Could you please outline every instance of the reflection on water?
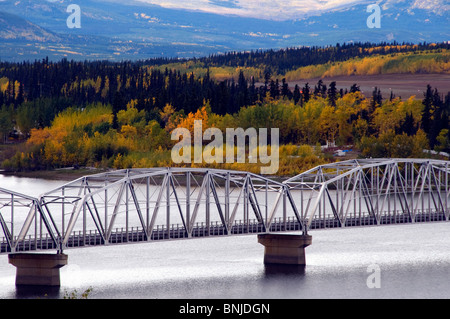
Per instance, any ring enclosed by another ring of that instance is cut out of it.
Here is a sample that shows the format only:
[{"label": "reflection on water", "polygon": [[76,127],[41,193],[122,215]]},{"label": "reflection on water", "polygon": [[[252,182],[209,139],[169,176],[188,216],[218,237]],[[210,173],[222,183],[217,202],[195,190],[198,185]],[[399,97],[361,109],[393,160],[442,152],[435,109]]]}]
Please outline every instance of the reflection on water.
[{"label": "reflection on water", "polygon": [[[7,256],[0,256],[0,298],[63,298],[65,294],[75,291],[80,294],[89,287],[93,288],[89,298],[189,298],[284,298],[445,298],[450,295],[450,231],[450,223],[438,223],[311,231],[314,243],[306,249],[307,266],[301,269],[268,267],[263,264],[263,246],[257,243],[256,236],[244,236],[197,239],[66,250],[69,257],[69,265],[61,269],[61,288],[59,292],[29,292],[16,292],[14,285],[14,267],[7,264]],[[370,267],[374,263],[381,269],[380,288],[370,289],[367,285]]]},{"label": "reflection on water", "polygon": [[[307,266],[300,269],[266,267],[263,263],[264,247],[258,243],[255,235],[179,240],[65,250],[69,257],[68,265],[61,269],[61,288],[54,290],[21,290],[14,287],[15,268],[8,264],[7,255],[0,255],[0,298],[61,298],[75,291],[78,295],[92,286],[92,291],[88,298],[248,298],[252,299],[291,298],[299,299],[308,298],[448,298],[450,291],[450,222],[437,223],[396,225],[310,231],[314,243],[306,249]],[[370,274],[370,265],[379,265],[381,288],[369,288],[366,283]]]},{"label": "reflection on water", "polygon": [[61,186],[65,184],[65,181],[46,180],[42,179],[32,178],[28,178],[11,176],[7,176],[0,174],[0,188],[3,188],[30,196],[37,197],[42,194],[46,192]]},{"label": "reflection on water", "polygon": [[280,275],[288,275],[300,277],[300,276],[305,274],[306,267],[303,265],[285,265],[269,264],[265,264],[264,267],[264,274],[266,278],[270,278],[272,276],[276,277]]},{"label": "reflection on water", "polygon": [[56,299],[61,297],[60,291],[60,287],[33,286],[16,286],[15,289],[15,294],[14,299],[23,299],[27,298],[38,299]]}]

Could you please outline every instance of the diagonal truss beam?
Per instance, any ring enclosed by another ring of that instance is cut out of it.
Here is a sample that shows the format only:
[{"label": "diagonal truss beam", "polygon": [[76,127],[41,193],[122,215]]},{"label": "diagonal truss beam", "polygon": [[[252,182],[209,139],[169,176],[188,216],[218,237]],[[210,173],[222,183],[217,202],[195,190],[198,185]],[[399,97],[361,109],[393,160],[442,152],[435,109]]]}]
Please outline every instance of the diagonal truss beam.
[{"label": "diagonal truss beam", "polygon": [[[58,249],[66,248],[75,231],[82,231],[84,236],[93,229],[103,244],[111,244],[114,230],[124,226],[126,234],[139,232],[139,237],[146,241],[165,238],[193,237],[201,233],[205,236],[215,234],[232,235],[240,224],[239,232],[249,232],[252,228],[264,233],[273,229],[284,230],[288,222],[294,221],[299,229],[307,230],[318,220],[333,222],[336,227],[342,227],[366,217],[376,224],[383,223],[387,214],[395,217],[404,216],[410,223],[427,213],[440,214],[448,221],[450,211],[449,206],[449,162],[426,159],[360,159],[322,165],[281,182],[248,172],[197,168],[168,168],[128,169],[82,177],[35,198],[1,189],[0,204],[0,228],[4,235],[9,249],[14,250],[32,230],[31,224],[40,218],[51,240]],[[27,208],[26,214],[18,236],[13,233],[18,224],[13,215],[18,206]],[[4,212],[11,209],[11,221]],[[204,225],[200,232],[199,225]]]}]

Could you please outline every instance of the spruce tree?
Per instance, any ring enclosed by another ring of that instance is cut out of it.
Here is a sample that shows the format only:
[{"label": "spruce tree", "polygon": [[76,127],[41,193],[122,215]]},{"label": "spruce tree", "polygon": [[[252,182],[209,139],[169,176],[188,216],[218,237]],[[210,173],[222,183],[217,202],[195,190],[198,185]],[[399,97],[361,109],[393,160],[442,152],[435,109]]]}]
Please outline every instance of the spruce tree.
[{"label": "spruce tree", "polygon": [[336,107],[337,94],[336,83],[334,80],[332,83],[331,81],[328,91],[328,98],[330,102],[330,104],[334,107]]},{"label": "spruce tree", "polygon": [[293,96],[294,102],[294,104],[298,104],[301,98],[301,95],[299,86],[296,84],[294,88]]},{"label": "spruce tree", "polygon": [[309,101],[310,97],[310,90],[309,83],[306,83],[302,90],[302,92],[303,98],[305,103]]},{"label": "spruce tree", "polygon": [[431,122],[433,110],[433,94],[432,89],[430,83],[429,85],[428,83],[426,92],[424,94],[424,98],[422,102],[424,106],[422,113],[421,126],[421,127],[428,137],[429,139],[429,135],[431,127]]}]

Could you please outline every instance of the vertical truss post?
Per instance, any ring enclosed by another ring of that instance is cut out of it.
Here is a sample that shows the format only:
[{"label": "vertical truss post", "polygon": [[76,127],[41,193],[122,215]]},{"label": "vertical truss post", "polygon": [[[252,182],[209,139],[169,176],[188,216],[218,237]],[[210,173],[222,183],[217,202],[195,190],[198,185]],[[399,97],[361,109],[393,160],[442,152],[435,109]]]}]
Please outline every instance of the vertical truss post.
[{"label": "vertical truss post", "polygon": [[[230,203],[229,199],[230,193],[230,172],[227,172],[226,174],[225,187],[225,216],[226,228],[229,229],[230,229],[229,225],[230,217]],[[229,234],[231,234],[230,230],[226,232]]]},{"label": "vertical truss post", "polygon": [[169,172],[167,172],[167,176],[168,180],[166,184],[166,221],[167,233],[166,235],[169,240],[170,238],[170,185],[172,177],[171,173]]},{"label": "vertical truss post", "polygon": [[145,224],[147,225],[145,227],[146,231],[147,241],[149,241],[151,239],[149,235],[150,231],[149,229],[150,219],[150,178],[148,175],[146,178],[146,187],[145,200],[146,206],[145,204],[146,210],[146,220]]},{"label": "vertical truss post", "polygon": [[211,223],[210,218],[210,189],[211,177],[209,171],[207,171],[204,177],[204,179],[206,179],[205,197],[206,205],[206,222],[205,220],[206,226],[206,232],[207,236],[210,236],[210,227]]},{"label": "vertical truss post", "polygon": [[108,240],[106,240],[106,234],[108,222],[108,190],[109,189],[105,188],[104,193],[104,216],[105,234],[105,241],[104,243],[105,245],[108,244]]},{"label": "vertical truss post", "polygon": [[10,233],[11,231],[10,237],[11,235],[11,241],[12,249],[15,250],[14,235],[14,194],[11,194],[11,226]]},{"label": "vertical truss post", "polygon": [[448,184],[448,178],[449,170],[448,163],[446,163],[445,166],[445,203],[445,212],[444,210],[445,219],[448,220],[449,216],[448,198],[449,193]]},{"label": "vertical truss post", "polygon": [[286,230],[287,228],[287,208],[286,193],[283,188],[283,229]]},{"label": "vertical truss post", "polygon": [[[267,226],[268,210],[268,190],[269,186],[268,184],[268,180],[266,180],[265,183],[265,212],[264,225],[265,231]],[[287,190],[287,187],[286,188]]]},{"label": "vertical truss post", "polygon": [[65,234],[65,189],[63,186],[62,191],[62,205],[61,209],[62,213],[62,221],[61,234],[63,238]]},{"label": "vertical truss post", "polygon": [[190,218],[190,197],[191,193],[190,189],[191,179],[191,174],[190,172],[186,172],[186,224],[185,228],[189,239],[192,235],[190,231],[189,232]]}]

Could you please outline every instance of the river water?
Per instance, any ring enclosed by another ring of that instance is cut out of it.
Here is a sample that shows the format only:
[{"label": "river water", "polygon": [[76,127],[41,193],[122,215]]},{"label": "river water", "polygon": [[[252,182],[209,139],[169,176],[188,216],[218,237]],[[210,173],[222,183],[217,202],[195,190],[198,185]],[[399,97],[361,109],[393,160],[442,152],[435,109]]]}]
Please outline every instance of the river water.
[{"label": "river water", "polygon": [[[23,291],[15,287],[15,268],[8,263],[7,255],[0,255],[0,299],[33,298],[59,298],[76,291],[80,293],[91,287],[90,299],[129,298],[140,299],[171,298],[268,299],[344,298],[448,298],[450,294],[450,222],[437,222],[432,223],[363,227],[358,228],[318,230],[310,231],[314,241],[306,250],[307,267],[303,270],[283,271],[266,268],[263,264],[263,247],[258,243],[255,235],[178,240],[65,250],[69,257],[69,264],[61,269],[61,289],[54,291]],[[64,182],[4,176],[0,176],[0,187],[13,190],[34,196],[64,184]]]}]

